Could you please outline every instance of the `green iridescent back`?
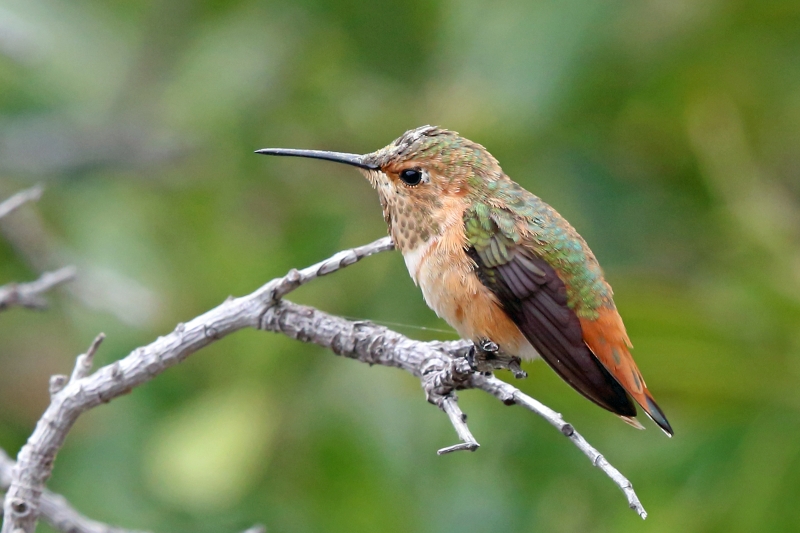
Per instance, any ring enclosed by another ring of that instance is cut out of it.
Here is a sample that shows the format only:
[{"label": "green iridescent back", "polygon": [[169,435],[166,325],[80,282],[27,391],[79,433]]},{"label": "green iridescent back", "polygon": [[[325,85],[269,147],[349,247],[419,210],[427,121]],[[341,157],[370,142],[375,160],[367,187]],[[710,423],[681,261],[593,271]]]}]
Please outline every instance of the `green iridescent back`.
[{"label": "green iridescent back", "polygon": [[[570,224],[549,205],[502,174],[498,177],[472,184],[471,207],[466,210],[464,216],[465,227],[468,243],[490,260],[488,266],[496,266],[509,261],[516,247],[521,247],[543,259],[555,269],[566,286],[569,306],[579,317],[596,320],[600,306],[613,307],[612,292],[610,287],[605,281],[599,265],[585,241]],[[527,235],[522,234],[521,227],[527,229]]]}]

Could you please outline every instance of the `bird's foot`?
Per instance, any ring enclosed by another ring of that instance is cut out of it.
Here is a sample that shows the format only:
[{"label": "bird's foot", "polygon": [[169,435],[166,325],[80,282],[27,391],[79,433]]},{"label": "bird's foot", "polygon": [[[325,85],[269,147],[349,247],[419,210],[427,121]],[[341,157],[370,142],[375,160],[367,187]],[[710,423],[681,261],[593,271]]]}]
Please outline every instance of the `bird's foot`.
[{"label": "bird's foot", "polygon": [[494,370],[503,369],[510,370],[516,378],[520,379],[528,376],[520,367],[521,360],[517,356],[512,356],[501,351],[499,345],[489,339],[484,338],[475,342],[466,355],[466,359],[471,369],[484,375],[491,375]]},{"label": "bird's foot", "polygon": [[474,372],[478,372],[484,375],[490,375],[494,367],[491,363],[496,357],[499,352],[499,345],[488,339],[482,339],[472,345],[466,355],[466,360],[470,367]]}]

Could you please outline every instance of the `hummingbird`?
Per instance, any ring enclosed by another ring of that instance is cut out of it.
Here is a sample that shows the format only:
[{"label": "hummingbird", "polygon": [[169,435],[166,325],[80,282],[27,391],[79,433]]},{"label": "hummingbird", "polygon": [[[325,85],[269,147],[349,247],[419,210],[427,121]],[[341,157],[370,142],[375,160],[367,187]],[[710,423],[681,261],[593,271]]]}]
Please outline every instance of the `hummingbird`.
[{"label": "hummingbird", "polygon": [[674,432],[649,390],[630,352],[632,345],[598,261],[583,238],[555,209],[511,179],[483,146],[448,130],[428,125],[409,130],[386,147],[364,155],[316,150],[271,148],[255,151],[264,155],[304,157],[332,161],[356,167],[377,191],[388,231],[403,257],[412,280],[421,288],[426,304],[462,336],[488,351],[498,352],[527,360],[542,358],[563,380],[588,399],[642,430],[632,398],[669,437]]}]

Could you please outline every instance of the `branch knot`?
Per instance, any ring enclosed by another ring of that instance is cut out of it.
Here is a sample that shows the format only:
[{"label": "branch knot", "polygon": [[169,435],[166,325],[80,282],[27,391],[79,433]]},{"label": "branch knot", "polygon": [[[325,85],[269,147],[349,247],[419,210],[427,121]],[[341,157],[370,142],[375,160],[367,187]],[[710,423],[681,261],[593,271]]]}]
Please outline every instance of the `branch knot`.
[{"label": "branch knot", "polygon": [[10,502],[10,508],[17,518],[24,518],[29,514],[31,510],[31,506],[24,500],[20,498],[12,498]]}]

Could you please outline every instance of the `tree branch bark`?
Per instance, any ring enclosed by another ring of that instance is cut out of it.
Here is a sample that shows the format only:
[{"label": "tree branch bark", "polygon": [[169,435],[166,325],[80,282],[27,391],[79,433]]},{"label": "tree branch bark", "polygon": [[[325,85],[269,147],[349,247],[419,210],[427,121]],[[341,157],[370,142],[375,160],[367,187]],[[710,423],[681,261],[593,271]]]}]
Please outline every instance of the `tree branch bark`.
[{"label": "tree branch bark", "polygon": [[400,368],[420,378],[428,400],[446,412],[464,444],[442,449],[440,453],[462,449],[475,450],[478,446],[457,406],[456,390],[478,388],[493,395],[508,405],[517,403],[540,415],[562,432],[623,490],[631,507],[644,519],[646,514],[629,482],[555,412],[505,382],[472,372],[464,357],[471,344],[465,341],[451,342],[419,342],[367,321],[351,321],[280,299],[300,285],[354,263],[367,256],[394,248],[387,236],[368,245],[340,252],[328,259],[302,270],[291,270],[286,276],[274,279],[249,295],[231,299],[185,324],[180,324],[170,333],[145,346],[136,349],[127,356],[90,374],[86,364],[91,357],[81,356],[71,378],[55,375],[51,380],[51,402],[18,457],[4,506],[5,516],[2,533],[32,533],[38,516],[42,511],[42,495],[56,456],[74,422],[83,412],[115,398],[146,382],[205,346],[236,331],[248,327],[283,333],[292,338],[330,348],[334,353],[367,363]]}]

